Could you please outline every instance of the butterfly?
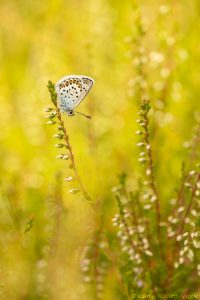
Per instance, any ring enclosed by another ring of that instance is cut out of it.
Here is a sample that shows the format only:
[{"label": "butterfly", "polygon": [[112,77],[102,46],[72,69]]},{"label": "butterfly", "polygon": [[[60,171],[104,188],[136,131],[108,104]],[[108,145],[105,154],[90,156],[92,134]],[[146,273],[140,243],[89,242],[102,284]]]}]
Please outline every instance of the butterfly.
[{"label": "butterfly", "polygon": [[[56,83],[55,88],[57,94],[58,100],[58,105],[61,111],[62,112],[66,112],[69,116],[73,116],[75,114],[74,109],[74,108],[80,104],[80,103],[86,96],[88,94],[94,83],[93,79],[87,76],[81,75],[68,75],[63,77]],[[91,117],[84,114],[76,111],[78,113],[88,118],[92,118]]]}]

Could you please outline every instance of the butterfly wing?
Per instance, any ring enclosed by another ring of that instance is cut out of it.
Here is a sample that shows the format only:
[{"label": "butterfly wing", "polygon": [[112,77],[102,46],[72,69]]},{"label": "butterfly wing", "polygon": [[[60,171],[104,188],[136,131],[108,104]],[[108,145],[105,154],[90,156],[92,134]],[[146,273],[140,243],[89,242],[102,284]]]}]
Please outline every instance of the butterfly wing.
[{"label": "butterfly wing", "polygon": [[82,83],[81,79],[77,76],[66,76],[62,78],[56,83],[56,91],[58,96],[59,106],[60,110],[63,112],[70,112],[76,106],[80,103],[79,99],[80,99],[82,91]]},{"label": "butterfly wing", "polygon": [[94,83],[94,80],[92,78],[85,76],[80,76],[80,77],[82,81],[82,90],[81,95],[78,102],[75,106],[77,106],[86,96],[88,94]]},{"label": "butterfly wing", "polygon": [[56,83],[56,90],[58,97],[59,101],[59,105],[62,112],[69,112],[73,110],[76,106],[78,106],[88,93],[93,85],[94,81],[92,78],[85,76],[74,75],[70,75],[62,78]]}]

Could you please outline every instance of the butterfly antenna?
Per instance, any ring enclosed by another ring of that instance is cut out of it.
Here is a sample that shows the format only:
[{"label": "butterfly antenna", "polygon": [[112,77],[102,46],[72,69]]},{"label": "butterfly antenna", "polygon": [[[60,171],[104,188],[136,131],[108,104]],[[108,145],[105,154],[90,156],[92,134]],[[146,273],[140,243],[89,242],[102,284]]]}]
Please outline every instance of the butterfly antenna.
[{"label": "butterfly antenna", "polygon": [[87,115],[83,113],[77,111],[75,112],[89,119],[91,119],[93,118],[89,115]]}]

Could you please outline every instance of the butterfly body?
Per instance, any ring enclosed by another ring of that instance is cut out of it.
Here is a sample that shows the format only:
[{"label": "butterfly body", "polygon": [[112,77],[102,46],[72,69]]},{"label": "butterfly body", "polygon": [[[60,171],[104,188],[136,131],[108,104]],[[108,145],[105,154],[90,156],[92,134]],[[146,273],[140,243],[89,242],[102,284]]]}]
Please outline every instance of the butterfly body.
[{"label": "butterfly body", "polygon": [[81,75],[68,75],[63,77],[56,83],[55,87],[58,99],[58,104],[61,111],[61,112],[65,112],[69,115],[74,115],[73,109],[80,104],[80,103],[86,96],[92,87],[94,83],[93,79],[87,76]]}]

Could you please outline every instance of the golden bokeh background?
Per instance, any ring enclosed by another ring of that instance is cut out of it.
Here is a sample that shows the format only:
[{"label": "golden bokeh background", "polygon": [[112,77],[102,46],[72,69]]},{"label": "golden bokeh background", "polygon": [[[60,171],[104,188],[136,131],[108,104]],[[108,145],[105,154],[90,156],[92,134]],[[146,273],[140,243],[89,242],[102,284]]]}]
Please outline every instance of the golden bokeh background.
[{"label": "golden bokeh background", "polygon": [[[0,172],[1,176],[0,191],[0,257],[1,299],[91,299],[89,289],[83,284],[79,266],[82,249],[103,212],[105,226],[111,229],[111,219],[116,209],[116,205],[111,189],[118,183],[117,175],[123,172],[127,173],[129,186],[134,190],[141,170],[138,161],[137,137],[134,132],[138,129],[136,121],[141,98],[149,97],[152,104],[152,134],[153,152],[158,183],[164,204],[173,196],[179,179],[182,161],[187,161],[187,147],[192,136],[192,131],[199,117],[199,71],[198,64],[200,51],[199,40],[200,25],[199,21],[200,1],[170,1],[152,0],[148,1],[76,0],[45,0],[41,1],[21,0],[0,1],[0,57],[1,61],[0,76]],[[65,183],[63,178],[72,174],[68,164],[55,158],[58,153],[53,136],[56,132],[55,126],[47,126],[43,109],[51,105],[47,87],[48,80],[55,82],[66,74],[84,74],[94,78],[95,83],[90,93],[80,106],[78,110],[93,115],[92,121],[77,115],[72,118],[64,116],[66,126],[73,149],[78,170],[87,189],[94,200],[98,200],[99,206],[95,213],[80,194],[72,195],[67,192],[75,183]],[[110,270],[103,299],[119,299],[114,296],[115,272]],[[26,235],[24,231],[28,223],[33,218],[33,226]],[[48,259],[50,251],[53,255]],[[52,247],[57,243],[57,248]]]}]

